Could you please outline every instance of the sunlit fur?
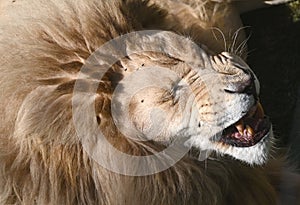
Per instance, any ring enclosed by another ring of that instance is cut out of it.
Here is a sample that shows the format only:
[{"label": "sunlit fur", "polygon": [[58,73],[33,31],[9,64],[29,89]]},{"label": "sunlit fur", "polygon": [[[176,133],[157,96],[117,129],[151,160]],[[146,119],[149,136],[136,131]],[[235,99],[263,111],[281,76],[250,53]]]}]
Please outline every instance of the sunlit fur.
[{"label": "sunlit fur", "polygon": [[[207,52],[216,53],[225,50],[224,45],[235,45],[237,52],[242,51],[244,38],[235,43],[230,39],[230,29],[234,34],[241,25],[230,5],[207,2],[208,7],[203,7],[199,10],[189,9],[195,12],[207,11],[206,15],[212,15],[209,11],[219,11],[212,8],[219,6],[222,12],[214,12],[213,18],[206,17],[219,22],[207,22],[207,25],[193,24],[194,18],[190,27],[184,17],[192,18],[186,10],[179,14],[180,22],[171,18],[170,14],[175,15],[173,10],[167,6],[161,9],[146,1],[136,0],[90,0],[66,1],[56,0],[2,1],[0,3],[0,86],[1,90],[0,95],[0,204],[20,204],[24,205],[43,204],[80,204],[111,205],[122,204],[188,204],[277,204],[281,181],[281,172],[284,162],[280,160],[270,160],[265,166],[253,167],[227,157],[214,156],[201,163],[191,154],[186,156],[168,170],[149,176],[137,177],[124,176],[109,171],[100,166],[87,155],[76,135],[72,119],[71,99],[76,75],[90,54],[107,41],[125,33],[146,28],[169,29],[188,36],[197,42],[208,46]],[[100,116],[100,126],[112,144],[117,148],[129,154],[138,155],[151,154],[153,150],[160,150],[164,146],[158,142],[135,143],[123,137],[116,129],[111,118],[110,101],[114,87],[107,77],[97,90],[96,114]],[[226,38],[210,37],[212,27],[219,27]],[[106,76],[114,75],[116,67],[109,72]],[[228,11],[230,18],[223,18]],[[223,39],[231,41],[224,44]],[[284,176],[292,176],[287,172]]]}]

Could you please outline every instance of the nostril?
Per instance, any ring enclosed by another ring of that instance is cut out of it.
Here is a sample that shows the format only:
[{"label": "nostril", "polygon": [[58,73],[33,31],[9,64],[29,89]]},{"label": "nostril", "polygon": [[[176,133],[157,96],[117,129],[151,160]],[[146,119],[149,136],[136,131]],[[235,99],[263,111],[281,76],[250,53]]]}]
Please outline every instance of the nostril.
[{"label": "nostril", "polygon": [[251,83],[251,84],[244,89],[243,93],[245,93],[249,95],[253,95],[256,101],[257,99],[258,101],[258,95],[254,82]]},{"label": "nostril", "polygon": [[250,86],[246,86],[243,92],[244,93],[248,94],[252,94],[256,93],[256,89],[255,89],[253,84],[248,85]]}]

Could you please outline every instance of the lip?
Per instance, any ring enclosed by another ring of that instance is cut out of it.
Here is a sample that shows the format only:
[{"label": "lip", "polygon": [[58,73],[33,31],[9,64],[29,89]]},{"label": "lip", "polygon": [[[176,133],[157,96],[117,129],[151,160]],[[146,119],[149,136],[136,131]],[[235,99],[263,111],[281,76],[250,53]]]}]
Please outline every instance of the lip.
[{"label": "lip", "polygon": [[265,115],[261,106],[259,102],[256,105],[252,107],[246,115],[233,124],[223,130],[221,137],[218,142],[236,147],[250,147],[255,145],[268,135],[270,131],[271,127],[271,123],[268,116]]}]

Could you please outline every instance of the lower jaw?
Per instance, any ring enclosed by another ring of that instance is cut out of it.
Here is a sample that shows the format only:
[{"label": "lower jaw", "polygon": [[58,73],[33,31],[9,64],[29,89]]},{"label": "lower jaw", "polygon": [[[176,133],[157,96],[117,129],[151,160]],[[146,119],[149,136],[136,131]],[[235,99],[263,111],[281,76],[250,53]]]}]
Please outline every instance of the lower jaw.
[{"label": "lower jaw", "polygon": [[272,126],[268,134],[267,134],[258,142],[254,145],[250,147],[236,147],[229,145],[218,143],[215,148],[215,150],[219,153],[231,156],[233,158],[251,165],[261,165],[265,163],[268,159],[269,157],[269,153],[271,149],[272,143],[274,138],[273,135]]}]

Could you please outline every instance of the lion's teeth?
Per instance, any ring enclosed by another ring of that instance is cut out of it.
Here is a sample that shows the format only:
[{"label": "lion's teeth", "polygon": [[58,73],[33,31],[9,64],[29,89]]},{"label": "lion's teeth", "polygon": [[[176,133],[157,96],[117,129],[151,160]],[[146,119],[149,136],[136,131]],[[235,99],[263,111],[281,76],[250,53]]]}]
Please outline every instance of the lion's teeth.
[{"label": "lion's teeth", "polygon": [[245,125],[243,120],[239,120],[235,125],[235,126],[238,131],[240,135],[252,136],[255,134],[255,130],[254,132],[253,128],[246,124],[247,125]]},{"label": "lion's teeth", "polygon": [[243,120],[239,120],[235,125],[236,128],[241,135],[243,135],[244,131],[244,124]]},{"label": "lion's teeth", "polygon": [[257,108],[257,106],[255,106],[251,108],[248,112],[246,116],[253,117],[255,115]]},{"label": "lion's teeth", "polygon": [[255,115],[256,118],[263,118],[265,116],[264,111],[261,104],[258,102],[257,105],[257,107]]},{"label": "lion's teeth", "polygon": [[246,127],[247,133],[249,133],[252,137],[255,133],[254,130],[248,125],[246,125]]}]

